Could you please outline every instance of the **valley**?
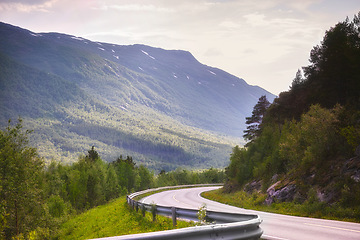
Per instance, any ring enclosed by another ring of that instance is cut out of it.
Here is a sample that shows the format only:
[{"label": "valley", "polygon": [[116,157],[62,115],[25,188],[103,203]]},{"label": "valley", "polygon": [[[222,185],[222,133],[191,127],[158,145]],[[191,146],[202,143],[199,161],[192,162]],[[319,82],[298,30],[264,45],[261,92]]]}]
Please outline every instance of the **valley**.
[{"label": "valley", "polygon": [[39,153],[49,161],[53,159],[66,163],[75,162],[79,155],[92,146],[96,147],[105,160],[113,161],[120,155],[131,155],[139,163],[158,171],[163,170],[172,170],[178,167],[189,167],[206,168],[211,167],[222,168],[228,165],[228,158],[234,145],[243,143],[241,136],[245,125],[242,120],[251,113],[252,107],[261,95],[266,95],[271,101],[275,96],[259,87],[248,85],[244,80],[219,69],[207,66],[197,61],[191,53],[180,50],[166,50],[143,45],[132,45],[126,46],[106,43],[94,42],[83,38],[57,33],[35,33],[1,22],[0,27],[1,40],[0,45],[0,79],[1,125],[5,126],[9,119],[16,120],[21,117],[26,128],[34,130],[31,142],[39,149]]}]

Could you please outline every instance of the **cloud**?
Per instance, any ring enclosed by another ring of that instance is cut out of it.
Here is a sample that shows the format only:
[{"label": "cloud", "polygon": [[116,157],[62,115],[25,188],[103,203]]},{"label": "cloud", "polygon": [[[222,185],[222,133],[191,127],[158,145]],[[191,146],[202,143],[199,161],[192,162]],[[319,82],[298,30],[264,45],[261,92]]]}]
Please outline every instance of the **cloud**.
[{"label": "cloud", "polygon": [[[326,1],[322,0],[302,0],[300,1],[288,1],[284,2],[284,4],[289,6],[292,10],[293,9],[297,11],[300,11],[305,12],[303,11],[308,11],[308,10],[311,6],[319,4],[323,2],[326,6]],[[342,4],[347,4],[343,2],[342,2]]]},{"label": "cloud", "polygon": [[268,26],[277,27],[275,28],[283,27],[287,27],[292,28],[297,26],[302,28],[304,26],[300,26],[304,21],[305,20],[295,18],[291,18],[283,17],[282,18],[278,17],[273,18],[271,17],[267,17],[263,14],[257,13],[258,12],[249,14],[243,16],[246,20],[247,23],[253,26],[264,26],[264,27]]},{"label": "cloud", "polygon": [[232,30],[236,29],[240,27],[240,24],[234,21],[226,20],[222,22],[219,25],[219,27],[227,29]]},{"label": "cloud", "polygon": [[5,3],[21,4],[26,5],[36,5],[43,4],[49,0],[3,0],[0,2]]},{"label": "cloud", "polygon": [[104,10],[114,10],[127,12],[130,11],[136,12],[140,11],[153,12],[174,12],[175,10],[170,8],[155,6],[156,5],[152,5],[132,4],[126,4],[124,5],[102,5],[102,6],[97,8],[97,9]]},{"label": "cloud", "polygon": [[207,49],[205,53],[203,54],[204,56],[213,57],[218,57],[223,55],[222,51],[218,49],[214,48],[209,48],[211,49]]},{"label": "cloud", "polygon": [[0,3],[0,11],[14,11],[14,10],[18,12],[48,12],[49,10],[58,0],[33,0],[29,1],[23,0],[17,0],[13,1],[9,0],[5,0]]},{"label": "cloud", "polygon": [[243,16],[246,20],[247,23],[253,26],[265,26],[270,24],[269,22],[264,20],[265,19],[265,15],[257,13],[252,13]]},{"label": "cloud", "polygon": [[244,54],[249,55],[251,55],[249,54],[253,55],[257,53],[257,52],[258,51],[253,48],[247,48],[241,52]]}]

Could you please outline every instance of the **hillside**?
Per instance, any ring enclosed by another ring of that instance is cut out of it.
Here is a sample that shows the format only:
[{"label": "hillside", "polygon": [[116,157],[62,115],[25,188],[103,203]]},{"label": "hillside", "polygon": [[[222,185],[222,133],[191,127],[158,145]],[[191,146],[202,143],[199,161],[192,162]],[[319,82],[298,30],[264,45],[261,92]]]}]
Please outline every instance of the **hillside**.
[{"label": "hillside", "polygon": [[[266,195],[262,202],[269,205],[273,203],[286,202],[301,203],[313,205],[312,212],[335,217],[342,212],[342,218],[349,217],[359,220],[360,214],[360,190],[359,186],[360,160],[360,83],[360,41],[359,36],[360,14],[352,21],[346,20],[329,29],[320,45],[314,47],[310,55],[311,64],[303,68],[305,77],[299,71],[289,91],[281,93],[267,109],[264,115],[258,131],[246,148],[234,147],[231,158],[231,162],[227,170],[229,180],[225,189],[229,191],[242,190],[252,193],[262,193]],[[337,209],[345,209],[344,211],[330,212],[326,210],[327,205]]]},{"label": "hillside", "polygon": [[3,127],[9,118],[15,119],[21,116],[26,126],[35,132],[33,141],[43,156],[66,162],[76,159],[79,153],[84,153],[93,144],[105,160],[112,161],[121,154],[133,156],[139,163],[143,163],[154,169],[173,169],[179,166],[216,167],[225,167],[232,145],[239,143],[244,127],[244,119],[251,113],[252,107],[261,95],[267,95],[269,100],[274,99],[273,95],[258,87],[248,85],[245,81],[219,69],[210,67],[200,63],[188,52],[179,50],[166,50],[143,45],[126,46],[95,42],[83,38],[56,33],[35,33],[4,23],[0,23],[0,62],[1,108],[0,119]]}]

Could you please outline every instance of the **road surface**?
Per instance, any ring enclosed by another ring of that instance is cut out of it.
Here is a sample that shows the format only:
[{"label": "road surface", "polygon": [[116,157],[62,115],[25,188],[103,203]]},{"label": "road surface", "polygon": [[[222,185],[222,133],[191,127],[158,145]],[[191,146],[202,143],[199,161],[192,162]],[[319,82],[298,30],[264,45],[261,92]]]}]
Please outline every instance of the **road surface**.
[{"label": "road surface", "polygon": [[173,206],[181,208],[198,209],[205,203],[208,210],[215,211],[259,215],[263,221],[260,226],[264,232],[261,238],[272,240],[342,240],[360,240],[360,224],[346,222],[299,217],[290,216],[270,213],[248,210],[227,205],[212,201],[201,197],[200,194],[205,191],[211,191],[220,187],[202,187],[200,188],[196,188],[173,190],[162,192],[148,196],[141,200],[141,202],[150,204],[153,203],[164,206]]}]

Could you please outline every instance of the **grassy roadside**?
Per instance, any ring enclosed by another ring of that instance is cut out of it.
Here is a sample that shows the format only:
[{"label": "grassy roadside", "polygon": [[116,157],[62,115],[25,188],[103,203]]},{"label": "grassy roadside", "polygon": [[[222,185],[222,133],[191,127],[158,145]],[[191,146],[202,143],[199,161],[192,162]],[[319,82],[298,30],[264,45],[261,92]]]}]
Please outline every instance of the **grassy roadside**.
[{"label": "grassy roadside", "polygon": [[[141,213],[131,209],[127,204],[125,195],[107,204],[92,209],[74,217],[64,223],[61,227],[58,238],[62,240],[71,239],[86,239],[106,237],[123,235],[140,233],[175,229],[172,225],[172,220],[166,217],[158,216],[156,222],[152,222],[152,217],[150,213],[146,213],[145,219],[142,217]],[[178,220],[176,228],[191,227],[191,223],[179,221]]]},{"label": "grassy roadside", "polygon": [[212,200],[234,206],[242,208],[275,213],[297,216],[318,218],[354,222],[360,222],[360,206],[356,208],[345,208],[338,206],[338,204],[329,205],[325,203],[314,200],[309,200],[303,203],[290,202],[276,203],[269,205],[264,205],[263,203],[266,198],[266,194],[258,193],[249,194],[243,191],[232,193],[223,193],[221,189],[211,191],[202,193],[202,197]]}]

